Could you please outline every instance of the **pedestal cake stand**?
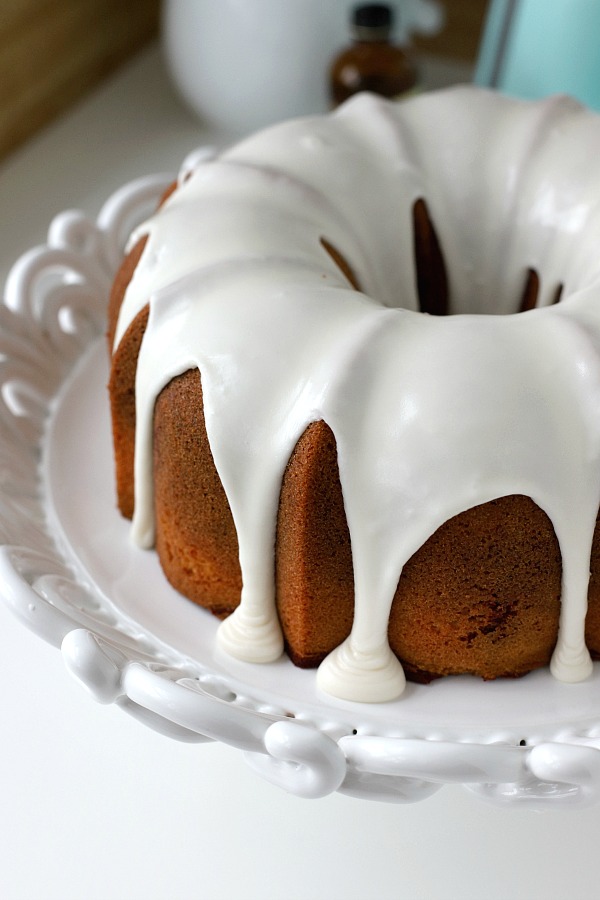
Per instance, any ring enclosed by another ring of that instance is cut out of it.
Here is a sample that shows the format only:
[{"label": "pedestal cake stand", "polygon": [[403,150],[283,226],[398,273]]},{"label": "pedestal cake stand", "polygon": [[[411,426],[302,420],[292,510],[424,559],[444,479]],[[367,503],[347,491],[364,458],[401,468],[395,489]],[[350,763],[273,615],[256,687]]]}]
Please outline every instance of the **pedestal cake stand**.
[{"label": "pedestal cake stand", "polygon": [[296,669],[286,658],[266,666],[247,665],[227,657],[215,648],[216,620],[183,598],[167,585],[154,553],[134,548],[115,506],[109,416],[106,396],[107,356],[104,337],[107,296],[129,230],[150,212],[171,177],[155,176],[126,185],[106,202],[95,223],[77,211],[64,212],[51,223],[47,243],[26,253],[11,269],[0,311],[0,588],[3,600],[28,628],[60,649],[67,668],[99,703],[115,703],[150,727],[181,741],[219,741],[239,748],[258,775],[301,797],[318,798],[337,791],[356,797],[403,803],[424,799],[448,783],[459,783],[488,802],[539,808],[590,804],[600,797],[600,671],[597,664],[590,680],[578,685],[559,684],[544,670],[515,681],[482,682],[468,677],[442,679],[427,686],[411,684],[398,701],[372,705],[338,701],[317,691],[314,672]]}]

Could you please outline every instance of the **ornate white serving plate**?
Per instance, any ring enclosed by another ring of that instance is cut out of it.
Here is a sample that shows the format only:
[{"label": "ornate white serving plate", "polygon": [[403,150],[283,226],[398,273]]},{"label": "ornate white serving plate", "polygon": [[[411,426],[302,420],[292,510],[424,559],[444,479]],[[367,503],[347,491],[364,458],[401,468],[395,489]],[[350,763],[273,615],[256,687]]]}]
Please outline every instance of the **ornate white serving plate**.
[{"label": "ornate white serving plate", "polygon": [[445,678],[427,686],[411,685],[397,702],[368,705],[338,701],[316,691],[314,672],[295,669],[287,659],[265,666],[247,665],[226,657],[215,649],[216,620],[175,593],[166,583],[154,553],[136,549],[128,541],[128,526],[115,509],[108,409],[105,397],[107,362],[103,337],[108,290],[130,228],[145,217],[170,179],[159,177],[140,180],[119,190],[104,206],[95,224],[78,212],[63,213],[51,225],[47,245],[30,251],[12,267],[0,312],[0,588],[3,600],[32,631],[61,649],[66,666],[98,702],[115,703],[162,733],[187,741],[221,741],[243,750],[250,765],[263,777],[300,796],[316,798],[337,791],[357,797],[406,803],[426,798],[447,783],[459,783],[488,801],[540,807],[591,803],[600,796],[600,668],[583,684],[563,685],[542,671],[520,680],[486,683],[470,678]]}]

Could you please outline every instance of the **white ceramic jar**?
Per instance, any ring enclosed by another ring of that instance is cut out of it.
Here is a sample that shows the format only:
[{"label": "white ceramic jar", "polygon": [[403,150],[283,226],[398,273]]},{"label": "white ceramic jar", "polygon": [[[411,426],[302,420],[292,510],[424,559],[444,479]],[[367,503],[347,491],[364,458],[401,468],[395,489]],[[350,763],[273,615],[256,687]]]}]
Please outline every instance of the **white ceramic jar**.
[{"label": "white ceramic jar", "polygon": [[[333,56],[348,41],[350,13],[359,0],[165,0],[163,11],[163,43],[167,61],[173,80],[192,109],[208,123],[236,133],[244,133],[291,116],[323,112],[329,107],[327,72]],[[436,0],[390,0],[397,14],[396,39],[406,40],[412,31],[433,33],[442,26],[442,11]]]}]

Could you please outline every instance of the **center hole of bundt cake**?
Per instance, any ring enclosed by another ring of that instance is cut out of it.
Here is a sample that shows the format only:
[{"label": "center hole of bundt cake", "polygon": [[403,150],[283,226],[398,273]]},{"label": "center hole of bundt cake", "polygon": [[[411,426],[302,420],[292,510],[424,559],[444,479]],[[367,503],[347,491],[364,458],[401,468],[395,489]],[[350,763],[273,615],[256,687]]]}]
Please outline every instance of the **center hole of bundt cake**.
[{"label": "center hole of bundt cake", "polygon": [[[412,209],[412,224],[414,267],[417,297],[419,310],[429,315],[442,316],[450,315],[456,312],[453,305],[445,258],[440,241],[426,202],[422,197],[414,202]],[[512,312],[524,312],[534,309],[539,304],[541,283],[540,274],[532,265],[524,269],[522,286],[516,293]],[[343,254],[325,238],[321,236],[320,243],[355,290],[362,290],[362,285],[353,267]],[[557,303],[561,298],[564,284],[558,284],[550,300],[550,305]]]},{"label": "center hole of bundt cake", "polygon": [[[420,312],[441,316],[452,314],[452,305],[445,261],[440,242],[427,205],[423,197],[414,202],[412,211],[413,239],[417,291]],[[523,287],[515,305],[515,312],[524,312],[537,307],[540,290],[540,276],[534,267],[528,267],[525,273]],[[552,300],[553,303],[559,302],[564,285],[559,283]]]}]

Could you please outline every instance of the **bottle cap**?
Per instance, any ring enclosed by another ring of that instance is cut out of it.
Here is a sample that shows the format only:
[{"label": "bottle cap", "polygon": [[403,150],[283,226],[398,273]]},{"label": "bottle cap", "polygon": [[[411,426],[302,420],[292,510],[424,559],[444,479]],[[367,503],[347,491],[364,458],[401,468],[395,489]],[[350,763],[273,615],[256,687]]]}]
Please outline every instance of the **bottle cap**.
[{"label": "bottle cap", "polygon": [[353,15],[353,22],[355,26],[367,28],[382,28],[389,29],[392,24],[392,11],[389,5],[381,4],[367,4],[355,8]]},{"label": "bottle cap", "polygon": [[382,4],[367,4],[355,8],[353,14],[353,32],[356,39],[366,41],[373,41],[386,40],[389,36],[392,24],[392,11],[389,6]]}]

